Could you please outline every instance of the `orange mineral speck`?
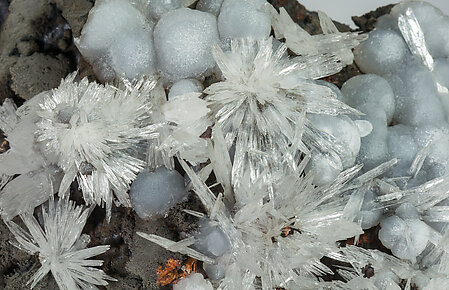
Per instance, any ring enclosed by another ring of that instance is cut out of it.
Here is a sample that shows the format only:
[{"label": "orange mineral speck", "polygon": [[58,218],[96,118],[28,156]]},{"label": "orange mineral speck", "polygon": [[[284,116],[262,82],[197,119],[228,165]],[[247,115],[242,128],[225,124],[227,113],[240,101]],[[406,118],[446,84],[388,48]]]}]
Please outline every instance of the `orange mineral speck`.
[{"label": "orange mineral speck", "polygon": [[157,284],[160,285],[165,286],[170,284],[176,280],[178,279],[178,273],[181,266],[179,261],[172,258],[170,258],[167,262],[165,267],[163,270],[161,266],[159,266],[156,272],[158,276],[157,280]]},{"label": "orange mineral speck", "polygon": [[157,280],[157,284],[163,286],[177,283],[181,279],[186,277],[192,273],[196,272],[196,266],[197,260],[192,258],[188,258],[183,265],[177,260],[170,258],[167,262],[164,269],[160,266],[156,271],[158,276]]}]

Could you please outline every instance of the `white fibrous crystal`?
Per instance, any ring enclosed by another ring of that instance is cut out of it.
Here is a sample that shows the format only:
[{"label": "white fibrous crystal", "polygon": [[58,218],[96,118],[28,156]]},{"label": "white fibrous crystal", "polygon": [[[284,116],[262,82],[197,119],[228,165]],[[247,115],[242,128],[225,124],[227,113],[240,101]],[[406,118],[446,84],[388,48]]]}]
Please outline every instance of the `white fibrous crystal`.
[{"label": "white fibrous crystal", "polygon": [[0,108],[0,117],[1,115],[0,127],[6,136],[9,143],[10,149],[6,152],[0,155],[0,173],[1,177],[0,208],[0,213],[5,220],[9,220],[22,213],[32,211],[34,207],[38,206],[47,200],[53,193],[57,191],[62,178],[60,170],[56,167],[50,165],[51,161],[56,157],[52,154],[46,154],[47,160],[35,146],[35,138],[34,133],[37,129],[36,122],[40,119],[36,112],[39,103],[48,92],[39,95],[27,102],[21,107],[17,111],[11,100],[7,99]]},{"label": "white fibrous crystal", "polygon": [[271,29],[271,21],[269,16],[262,10],[262,6],[265,1],[261,0],[224,0],[221,7],[220,13],[218,16],[218,29],[220,38],[225,46],[229,47],[231,39],[252,37],[256,39],[265,39],[270,35]]},{"label": "white fibrous crystal", "polygon": [[313,127],[307,119],[306,113],[334,115],[345,114],[358,114],[358,111],[337,100],[334,92],[326,86],[315,83],[313,80],[338,72],[342,67],[338,60],[332,56],[322,55],[288,58],[281,58],[286,49],[285,45],[281,45],[276,51],[272,50],[272,40],[234,39],[231,44],[231,52],[225,53],[217,46],[213,46],[214,57],[223,75],[223,81],[211,85],[205,91],[213,115],[223,131],[229,149],[235,141],[234,165],[232,174],[234,183],[239,183],[246,178],[254,180],[264,172],[271,166],[279,166],[285,161],[294,168],[297,151],[309,151],[303,144],[334,155],[339,147],[330,136]]},{"label": "white fibrous crystal", "polygon": [[195,79],[182,79],[173,84],[170,88],[168,95],[168,100],[172,100],[180,96],[191,93],[200,93],[204,90],[202,83],[199,81]]},{"label": "white fibrous crystal", "polygon": [[98,246],[90,248],[86,247],[90,240],[89,235],[81,234],[91,210],[76,205],[71,201],[61,199],[57,202],[52,199],[42,207],[42,226],[31,213],[25,213],[20,216],[28,231],[13,222],[6,222],[7,226],[15,236],[16,241],[12,242],[18,248],[32,254],[38,254],[41,267],[31,278],[28,283],[32,289],[50,271],[60,289],[95,289],[95,285],[108,285],[108,280],[116,281],[97,268],[103,265],[103,260],[92,260],[88,258],[102,254],[109,249],[109,245]]},{"label": "white fibrous crystal", "polygon": [[379,232],[379,238],[383,245],[390,249],[395,256],[404,259],[415,261],[417,256],[423,252],[426,247],[429,240],[430,232],[429,228],[423,221],[419,220],[419,214],[411,204],[403,203],[396,211],[396,215],[389,217],[382,221],[381,225],[381,229]]},{"label": "white fibrous crystal", "polygon": [[[447,283],[447,257],[437,255],[438,260],[432,267],[428,268],[424,267],[420,269],[413,265],[408,261],[399,259],[386,253],[375,250],[370,250],[352,246],[346,246],[342,251],[346,258],[348,263],[354,268],[348,271],[348,266],[338,272],[343,276],[345,280],[349,280],[349,284],[353,281],[359,282],[361,278],[365,275],[364,269],[371,268],[375,275],[369,279],[373,281],[376,288],[372,289],[382,289],[395,290],[404,289],[397,285],[406,282],[406,290],[408,285],[414,285],[420,289],[430,290],[433,289],[444,289],[444,283]],[[353,288],[336,288],[339,289],[359,289],[360,284],[353,284]]]},{"label": "white fibrous crystal", "polygon": [[180,281],[173,285],[173,290],[212,290],[214,289],[212,285],[209,281],[205,280],[202,274],[198,273],[194,273],[190,275],[180,280]]},{"label": "white fibrous crystal", "polygon": [[283,7],[279,8],[279,14],[271,4],[265,3],[264,10],[270,15],[276,38],[279,39],[285,38],[286,46],[297,55],[313,55],[321,53],[325,54],[328,53],[337,56],[344,66],[348,65],[353,63],[354,57],[352,49],[357,46],[368,37],[362,34],[350,32],[339,32],[332,20],[324,12],[319,12],[320,22],[324,34],[311,35],[293,21],[289,15]]},{"label": "white fibrous crystal", "polygon": [[[313,186],[313,172],[302,177],[301,173],[307,162],[307,158],[299,166],[299,171],[285,171],[273,172],[276,182],[270,186],[259,179],[255,184],[245,183],[230,190],[232,196],[246,196],[246,202],[235,204],[231,214],[222,200],[228,200],[226,190],[216,197],[185,162],[180,161],[192,181],[194,190],[206,209],[208,216],[221,230],[220,239],[225,235],[230,244],[228,250],[213,248],[215,253],[210,253],[211,247],[193,249],[194,246],[189,238],[174,243],[158,236],[138,233],[143,237],[164,247],[169,250],[181,252],[201,260],[210,265],[215,265],[218,269],[211,269],[207,266],[211,272],[215,270],[220,278],[221,267],[225,268],[225,276],[220,282],[219,289],[252,289],[254,283],[260,283],[262,289],[272,289],[278,287],[289,289],[306,289],[321,284],[316,281],[316,277],[333,271],[319,261],[324,255],[339,260],[340,256],[334,242],[360,233],[360,228],[357,224],[345,219],[342,213],[348,199],[339,194],[344,187],[357,173],[361,166],[351,168],[339,175],[333,183],[324,187]],[[214,164],[217,180],[224,180],[223,185],[230,179],[230,169],[224,170],[224,166],[228,161],[221,159]],[[214,143],[215,154],[226,149],[223,138],[218,137],[220,130],[218,126],[212,131],[216,136]],[[196,236],[199,242],[208,243],[211,237]],[[214,260],[216,255],[223,255]]]},{"label": "white fibrous crystal", "polygon": [[130,193],[130,198],[134,209],[139,217],[144,219],[167,213],[168,210],[179,202],[186,198],[187,194],[184,183],[184,178],[176,171],[168,169],[164,167],[159,167],[153,172],[143,171],[138,174],[131,186]]},{"label": "white fibrous crystal", "polygon": [[212,44],[219,43],[219,41],[216,17],[212,14],[186,8],[181,8],[163,15],[157,24],[154,29],[154,39],[158,66],[163,75],[168,81],[173,82],[187,78],[200,78],[212,73],[215,63],[211,51]]},{"label": "white fibrous crystal", "polygon": [[80,38],[74,40],[81,53],[92,65],[98,78],[102,81],[111,81],[118,77],[124,77],[130,79],[134,79],[146,75],[152,74],[156,71],[155,62],[155,52],[153,42],[153,25],[138,8],[127,0],[116,0],[108,1],[105,0],[101,1],[96,1],[94,8],[90,11],[87,23],[84,26]]},{"label": "white fibrous crystal", "polygon": [[32,212],[34,208],[48,200],[54,193],[58,191],[62,177],[61,170],[55,166],[50,166],[47,168],[28,172],[17,177],[8,182],[1,190],[0,197],[0,213],[5,220],[10,220],[16,216],[23,213]]},{"label": "white fibrous crystal", "polygon": [[43,157],[34,146],[34,133],[37,128],[35,124],[39,118],[36,113],[37,103],[48,93],[42,93],[37,96],[26,103],[16,111],[15,107],[11,100],[7,99],[0,108],[1,116],[1,121],[0,128],[6,136],[10,147],[8,151],[0,155],[0,172],[2,175],[11,176],[18,174],[28,173],[28,172],[41,169],[45,162]]},{"label": "white fibrous crystal", "polygon": [[158,148],[167,156],[172,157],[177,154],[182,158],[194,164],[207,161],[207,140],[200,137],[212,123],[208,115],[210,111],[207,102],[200,98],[201,93],[189,93],[177,97],[161,105],[160,110],[163,122],[167,124],[162,130],[166,130],[161,135],[161,142]]},{"label": "white fibrous crystal", "polygon": [[113,201],[124,206],[131,206],[127,192],[132,181],[145,166],[145,153],[148,139],[155,137],[155,129],[150,120],[151,105],[146,98],[155,85],[156,81],[143,79],[138,82],[130,84],[123,90],[108,85],[104,86],[96,83],[90,83],[85,79],[78,83],[73,81],[77,74],[73,74],[61,82],[60,86],[44,98],[37,113],[41,117],[37,124],[38,129],[35,133],[37,144],[43,152],[57,156],[57,164],[63,171],[64,175],[59,190],[59,195],[65,195],[72,181],[77,180],[87,204],[105,205],[109,219]]}]

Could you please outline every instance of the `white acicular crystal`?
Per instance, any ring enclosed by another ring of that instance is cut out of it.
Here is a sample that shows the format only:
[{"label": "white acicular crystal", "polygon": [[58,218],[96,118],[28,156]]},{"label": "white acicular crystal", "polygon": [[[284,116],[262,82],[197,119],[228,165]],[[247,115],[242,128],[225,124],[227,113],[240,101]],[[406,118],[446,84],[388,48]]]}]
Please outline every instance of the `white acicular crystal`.
[{"label": "white acicular crystal", "polygon": [[4,220],[11,220],[16,216],[24,213],[33,212],[33,209],[48,200],[54,193],[58,191],[62,176],[60,169],[55,166],[49,166],[48,168],[32,171],[25,174],[22,174],[8,182],[1,190],[0,197],[0,213]]},{"label": "white acicular crystal", "polygon": [[294,157],[298,150],[307,151],[303,143],[326,153],[335,154],[339,147],[327,134],[319,133],[317,129],[312,129],[304,113],[335,115],[344,114],[358,114],[358,112],[338,100],[334,92],[326,86],[315,83],[314,80],[340,71],[342,67],[337,58],[328,55],[302,56],[290,59],[282,57],[287,48],[283,44],[274,52],[272,48],[272,40],[236,39],[231,42],[231,52],[224,53],[216,44],[213,48],[214,57],[223,75],[223,81],[211,85],[205,91],[213,115],[222,129],[229,149],[235,143],[234,165],[232,175],[233,183],[239,183],[250,174],[253,181],[264,172],[269,175],[267,167],[278,166],[286,161],[294,168],[296,163]]},{"label": "white acicular crystal", "polygon": [[406,58],[410,56],[410,53],[405,42],[400,34],[393,30],[376,29],[370,33],[368,39],[355,48],[354,52],[355,60],[360,69],[365,73],[374,73],[380,75],[384,75],[394,71],[405,62]]},{"label": "white acicular crystal", "polygon": [[90,11],[88,21],[84,26],[80,37],[75,42],[82,55],[90,62],[93,67],[98,78],[103,81],[111,81],[118,77],[124,77],[130,79],[134,79],[146,75],[152,75],[155,71],[155,53],[153,43],[153,31],[152,24],[139,9],[127,0],[103,0],[101,1],[96,1],[94,8]]},{"label": "white acicular crystal", "polygon": [[186,198],[187,193],[182,175],[176,171],[168,169],[164,167],[159,167],[153,172],[144,171],[140,172],[132,184],[130,191],[130,196],[133,207],[139,217],[144,219],[152,217],[156,215],[164,215],[168,210],[179,202]]},{"label": "white acicular crystal", "polygon": [[344,66],[348,65],[353,63],[354,57],[352,49],[358,46],[363,41],[367,39],[366,35],[350,32],[339,32],[332,20],[324,12],[319,12],[320,23],[322,27],[323,33],[312,36],[292,20],[284,7],[279,8],[279,14],[271,4],[265,3],[264,10],[270,15],[276,38],[279,39],[285,38],[285,42],[288,48],[298,55],[314,55],[320,53],[334,55],[338,57]]},{"label": "white acicular crystal", "polygon": [[194,273],[190,275],[180,280],[180,281],[173,285],[173,290],[212,290],[214,289],[211,283],[205,279],[204,278],[202,274],[198,273]]},{"label": "white acicular crystal", "polygon": [[82,206],[76,206],[74,202],[66,199],[54,202],[52,199],[42,207],[42,213],[43,225],[40,225],[32,213],[26,213],[19,215],[28,230],[28,232],[13,222],[6,222],[7,226],[15,236],[16,240],[12,244],[20,249],[26,251],[31,254],[38,254],[41,265],[41,267],[31,278],[28,283],[32,289],[50,271],[61,289],[95,289],[95,285],[108,285],[107,280],[117,281],[107,275],[101,270],[95,267],[102,266],[103,261],[99,260],[90,260],[89,258],[102,254],[109,249],[109,245],[98,246],[90,248],[85,248],[90,241],[89,235],[81,234],[90,212],[89,208],[84,210]]},{"label": "white acicular crystal", "polygon": [[34,97],[17,110],[11,100],[7,99],[0,108],[0,127],[6,136],[10,147],[5,153],[0,154],[0,190],[0,213],[5,220],[9,220],[22,213],[31,211],[44,202],[55,192],[57,192],[62,176],[59,169],[54,166],[49,165],[55,158],[54,154],[48,153],[44,156],[38,149],[35,143],[35,137],[34,132],[38,129],[35,123],[39,120],[39,116],[35,113],[38,109],[38,104],[48,92],[45,92]]},{"label": "white acicular crystal", "polygon": [[236,38],[240,38],[251,37],[257,39],[264,39],[268,37],[271,31],[271,21],[269,16],[261,9],[262,5],[265,1],[261,0],[224,0],[218,18],[218,29],[220,37],[225,46],[229,47],[231,39]]},{"label": "white acicular crystal", "polygon": [[212,44],[219,43],[219,41],[216,17],[212,14],[186,8],[181,8],[163,15],[157,24],[154,29],[154,37],[158,66],[164,77],[171,82],[187,78],[199,78],[210,74],[215,66],[211,51]]},{"label": "white acicular crystal", "polygon": [[379,238],[383,245],[391,250],[396,257],[413,261],[416,261],[416,257],[423,252],[426,247],[430,237],[430,233],[429,226],[427,225],[419,219],[419,214],[411,204],[405,203],[396,210],[396,215],[389,217],[382,221],[381,225],[381,229],[379,232]]},{"label": "white acicular crystal", "polygon": [[202,83],[199,81],[195,79],[182,79],[173,84],[170,88],[168,95],[168,99],[169,101],[175,99],[175,98],[186,94],[193,93],[200,93],[204,90]]},{"label": "white acicular crystal", "polygon": [[87,204],[106,205],[108,220],[113,201],[120,205],[131,206],[127,192],[130,184],[136,176],[145,166],[145,152],[148,140],[155,137],[155,129],[150,120],[151,107],[147,99],[149,92],[154,88],[156,81],[143,79],[138,82],[130,84],[123,90],[107,85],[103,86],[96,83],[89,83],[86,78],[78,83],[74,81],[76,74],[72,74],[61,82],[60,86],[44,98],[37,113],[40,117],[35,135],[37,143],[42,152],[49,153],[57,156],[56,164],[63,170],[64,176],[59,189],[59,195],[64,196],[67,192],[71,184],[76,178],[82,191],[84,199]]},{"label": "white acicular crystal", "polygon": [[[230,212],[222,199],[227,193],[222,191],[217,198],[185,162],[181,160],[181,164],[191,180],[195,193],[202,202],[210,219],[220,228],[229,240],[229,250],[223,251],[221,246],[219,251],[206,255],[201,251],[193,250],[190,237],[176,243],[157,236],[138,233],[139,235],[172,251],[177,251],[225,269],[215,269],[219,278],[225,272],[225,276],[219,283],[218,289],[252,289],[257,282],[262,289],[273,289],[279,287],[287,289],[321,289],[315,277],[332,273],[332,270],[319,261],[324,255],[339,260],[344,259],[338,252],[335,242],[362,232],[357,224],[345,219],[341,214],[348,199],[340,194],[346,185],[359,171],[360,166],[345,171],[331,184],[317,188],[312,182],[313,174],[302,174],[307,162],[307,157],[298,166],[298,171],[281,169],[272,175],[276,177],[271,187],[261,178],[254,183],[244,183],[239,187],[232,187],[231,193],[237,201],[243,196],[244,203],[236,203]],[[226,162],[222,159],[214,164],[214,171],[218,180],[229,180],[231,168],[225,171],[223,167]],[[222,138],[215,138],[214,154],[224,150],[223,154],[228,154]],[[213,134],[219,134],[218,127],[213,129]],[[217,254],[224,254],[215,260]],[[213,269],[208,269],[213,273]]]},{"label": "white acicular crystal", "polygon": [[0,108],[1,118],[0,128],[4,133],[11,149],[0,155],[0,175],[13,176],[17,174],[22,174],[41,169],[44,165],[45,161],[43,157],[35,147],[34,138],[34,132],[37,130],[36,123],[39,119],[36,113],[38,107],[38,103],[43,97],[49,93],[45,92],[38,95],[28,101],[16,111],[15,106],[10,99],[5,100]]},{"label": "white acicular crystal", "polygon": [[201,94],[197,93],[189,93],[172,99],[160,106],[160,109],[163,119],[167,124],[163,129],[166,133],[160,134],[166,137],[161,140],[161,145],[157,148],[168,156],[172,157],[178,154],[182,158],[194,164],[207,161],[207,140],[200,137],[212,123],[209,119],[208,115],[210,111],[207,102],[200,98]]}]

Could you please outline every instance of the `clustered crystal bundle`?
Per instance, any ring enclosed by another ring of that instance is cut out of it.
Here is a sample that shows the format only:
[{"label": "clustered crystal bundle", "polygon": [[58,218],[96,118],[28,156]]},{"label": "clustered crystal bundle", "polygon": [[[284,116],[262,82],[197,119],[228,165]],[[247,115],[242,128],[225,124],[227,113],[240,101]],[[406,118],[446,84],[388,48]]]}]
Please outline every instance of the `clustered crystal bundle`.
[{"label": "clustered crystal bundle", "polygon": [[[103,261],[88,259],[108,251],[109,246],[87,247],[91,237],[81,234],[93,208],[98,205],[106,208],[106,221],[111,221],[112,205],[132,207],[139,217],[150,223],[154,217],[164,215],[177,203],[185,200],[189,189],[199,198],[206,212],[182,209],[198,219],[197,231],[186,232],[178,242],[140,231],[138,235],[169,250],[189,256],[202,262],[205,275],[194,273],[178,281],[172,289],[381,289],[442,289],[449,281],[449,257],[446,242],[449,236],[449,89],[449,18],[426,2],[410,1],[396,5],[389,14],[380,17],[374,30],[367,34],[339,31],[330,18],[322,12],[318,13],[322,34],[311,35],[294,22],[283,7],[278,10],[265,0],[199,0],[157,1],[97,0],[76,44],[82,55],[92,66],[98,80],[106,84],[77,79],[77,72],[68,75],[56,89],[41,93],[17,108],[12,100],[7,99],[0,108],[0,126],[11,148],[0,156],[0,215],[16,238],[15,246],[32,254],[38,254],[41,267],[30,280],[31,289],[50,271],[61,289],[91,289],[115,280],[99,269]],[[346,81],[341,88],[324,80],[340,72],[354,61],[363,73]],[[375,250],[360,246],[359,240],[373,227],[384,248]],[[71,201],[74,184],[81,191],[85,206]],[[19,225],[16,216],[20,217],[28,232]],[[38,206],[43,213],[34,213]]]}]

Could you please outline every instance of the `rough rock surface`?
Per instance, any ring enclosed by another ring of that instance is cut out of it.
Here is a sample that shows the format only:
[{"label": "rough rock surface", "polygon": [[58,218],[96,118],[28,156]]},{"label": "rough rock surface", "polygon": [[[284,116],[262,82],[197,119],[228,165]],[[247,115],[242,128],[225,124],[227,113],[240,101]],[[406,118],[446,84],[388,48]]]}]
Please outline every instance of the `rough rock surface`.
[{"label": "rough rock surface", "polygon": [[72,30],[73,37],[78,37],[84,24],[87,20],[88,14],[92,6],[94,1],[84,0],[51,0],[51,2],[56,4],[56,5],[62,12],[62,16],[66,19]]},{"label": "rough rock surface", "polygon": [[28,100],[42,91],[49,90],[58,86],[61,78],[64,78],[69,72],[69,61],[65,56],[61,55],[54,57],[37,52],[30,56],[18,58],[16,63],[10,68],[11,78],[11,89],[23,99]]},{"label": "rough rock surface", "polygon": [[[35,52],[43,53],[55,57],[59,54],[63,54],[70,59],[72,56],[72,36],[70,27],[61,15],[61,12],[47,0],[34,0],[30,6],[30,0],[13,0],[9,7],[9,14],[1,27],[0,36],[0,101],[7,97],[13,97],[17,94],[20,97],[25,99],[30,98],[32,93],[42,91],[48,89],[50,84],[60,84],[51,78],[57,77],[59,79],[62,73],[73,70],[73,60],[68,61],[63,57],[59,57],[59,60],[48,62],[48,58],[42,57],[32,56]],[[28,78],[21,78],[20,82],[13,82],[11,74],[12,70],[17,75],[21,74],[26,75],[28,71],[20,70],[29,67],[33,70],[28,72],[28,76],[32,73],[42,73],[42,69],[57,62],[60,63],[54,69],[52,74],[42,74],[37,82],[36,77]],[[33,59],[27,60],[23,60],[29,56]]]}]

